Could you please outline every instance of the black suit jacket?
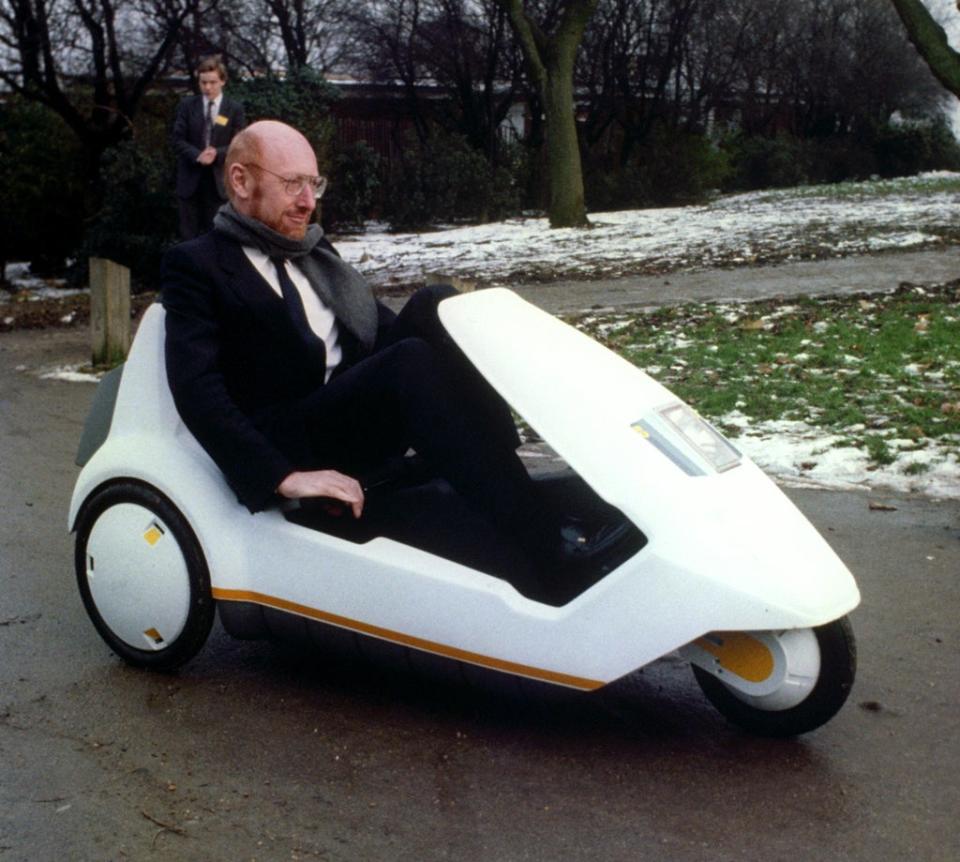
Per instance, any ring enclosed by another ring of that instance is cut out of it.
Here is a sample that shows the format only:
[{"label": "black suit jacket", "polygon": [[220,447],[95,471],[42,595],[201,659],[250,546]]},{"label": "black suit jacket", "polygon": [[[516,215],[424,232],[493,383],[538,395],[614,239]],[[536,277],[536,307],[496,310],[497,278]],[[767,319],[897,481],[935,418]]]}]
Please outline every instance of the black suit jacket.
[{"label": "black suit jacket", "polygon": [[[162,301],[166,311],[166,368],[172,395],[183,421],[221,469],[241,501],[254,512],[273,501],[275,489],[289,472],[311,466],[312,451],[297,403],[324,383],[326,368],[322,352],[311,351],[298,334],[282,300],[249,262],[241,247],[214,231],[168,250],[162,264]],[[363,358],[359,345],[343,327],[339,329],[344,368]],[[378,303],[381,331],[387,330],[395,315]]]},{"label": "black suit jacket", "polygon": [[204,98],[200,95],[189,96],[182,100],[178,107],[172,131],[172,145],[177,157],[176,192],[180,198],[189,198],[195,193],[204,170],[212,170],[220,198],[226,199],[223,175],[224,159],[231,140],[246,124],[244,109],[241,103],[230,99],[223,94],[218,117],[211,130],[211,145],[217,149],[217,160],[210,166],[199,165],[196,160],[203,148],[205,118],[204,113]]}]

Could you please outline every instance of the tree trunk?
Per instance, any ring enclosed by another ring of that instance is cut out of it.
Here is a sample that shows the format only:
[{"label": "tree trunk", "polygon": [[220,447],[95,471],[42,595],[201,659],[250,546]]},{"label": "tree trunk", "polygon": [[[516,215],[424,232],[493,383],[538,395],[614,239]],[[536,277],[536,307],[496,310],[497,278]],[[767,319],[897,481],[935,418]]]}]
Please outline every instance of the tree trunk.
[{"label": "tree trunk", "polygon": [[585,209],[582,170],[576,126],[573,78],[575,57],[586,25],[599,0],[567,0],[562,5],[559,23],[551,35],[545,32],[525,9],[522,0],[495,0],[507,13],[524,55],[529,76],[541,95],[546,124],[547,172],[550,185],[548,211],[551,227],[589,227]]},{"label": "tree trunk", "polygon": [[546,119],[546,138],[549,185],[549,202],[548,213],[551,227],[584,227],[589,225],[585,209],[583,180],[575,113],[571,62],[568,69],[555,64],[548,68],[544,99]]},{"label": "tree trunk", "polygon": [[891,0],[905,26],[910,40],[941,84],[955,95],[960,96],[960,55],[949,46],[946,32],[933,18],[921,0]]}]

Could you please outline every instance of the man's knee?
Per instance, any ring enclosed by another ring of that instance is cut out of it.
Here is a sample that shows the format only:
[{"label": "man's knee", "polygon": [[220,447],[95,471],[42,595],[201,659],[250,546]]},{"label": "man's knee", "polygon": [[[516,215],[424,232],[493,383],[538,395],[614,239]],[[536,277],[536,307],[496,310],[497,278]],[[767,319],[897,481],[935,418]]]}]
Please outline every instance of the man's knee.
[{"label": "man's knee", "polygon": [[449,337],[439,319],[437,307],[442,300],[457,293],[449,285],[433,285],[418,290],[407,302],[393,324],[388,340],[395,343],[410,337],[422,339],[437,349],[446,350],[449,345]]},{"label": "man's knee", "polygon": [[437,307],[441,301],[449,297],[457,295],[458,291],[450,285],[442,284],[436,284],[420,288],[408,300],[403,311],[409,316],[428,316],[436,319]]},{"label": "man's knee", "polygon": [[432,346],[424,339],[417,337],[406,337],[395,343],[389,350],[390,355],[388,360],[389,366],[401,380],[411,377],[415,380],[432,373],[437,361],[436,352]]},{"label": "man's knee", "polygon": [[431,297],[435,304],[447,298],[458,294],[458,290],[449,284],[432,284],[419,289],[413,296],[423,295]]}]

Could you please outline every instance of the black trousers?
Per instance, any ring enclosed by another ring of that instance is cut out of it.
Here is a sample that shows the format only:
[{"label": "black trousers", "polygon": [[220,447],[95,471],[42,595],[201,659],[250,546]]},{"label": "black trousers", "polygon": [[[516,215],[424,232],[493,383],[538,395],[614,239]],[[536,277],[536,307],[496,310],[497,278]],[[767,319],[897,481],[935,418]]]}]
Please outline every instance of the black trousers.
[{"label": "black trousers", "polygon": [[188,198],[178,198],[179,210],[180,233],[183,240],[189,240],[209,231],[212,227],[215,214],[224,202],[217,189],[212,167],[203,167],[196,191]]},{"label": "black trousers", "polygon": [[437,316],[437,302],[456,291],[445,286],[424,289],[412,297],[370,356],[335,374],[327,384],[302,401],[299,407],[315,452],[316,468],[332,468],[358,476],[413,448],[433,470],[490,522],[532,550],[547,529],[537,491],[516,451],[519,441],[510,410],[448,336]]}]

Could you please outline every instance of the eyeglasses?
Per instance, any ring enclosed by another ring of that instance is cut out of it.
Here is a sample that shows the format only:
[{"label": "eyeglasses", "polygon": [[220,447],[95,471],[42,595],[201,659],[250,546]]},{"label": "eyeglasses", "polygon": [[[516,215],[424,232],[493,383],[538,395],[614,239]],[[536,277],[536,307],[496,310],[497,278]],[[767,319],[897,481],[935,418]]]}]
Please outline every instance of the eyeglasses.
[{"label": "eyeglasses", "polygon": [[319,200],[323,196],[328,182],[325,176],[308,176],[286,177],[269,170],[256,163],[244,163],[244,166],[256,168],[277,178],[282,182],[284,190],[289,197],[298,197],[308,185],[312,188],[315,199]]}]

